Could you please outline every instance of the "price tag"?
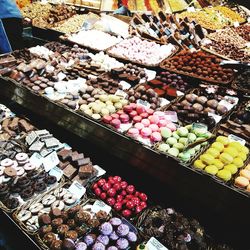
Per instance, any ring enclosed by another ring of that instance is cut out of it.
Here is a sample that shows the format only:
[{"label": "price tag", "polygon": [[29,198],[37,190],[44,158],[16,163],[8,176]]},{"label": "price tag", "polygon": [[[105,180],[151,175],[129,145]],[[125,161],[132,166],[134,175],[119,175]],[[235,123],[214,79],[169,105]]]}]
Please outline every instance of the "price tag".
[{"label": "price tag", "polygon": [[107,172],[99,166],[97,165],[92,166],[97,170],[98,174],[97,172],[97,177],[99,177],[105,174]]},{"label": "price tag", "polygon": [[147,76],[147,80],[150,81],[154,79],[155,79],[156,75],[156,71],[145,69],[145,72]]},{"label": "price tag", "polygon": [[167,248],[159,242],[156,238],[152,237],[151,237],[149,241],[147,242],[146,246],[148,249],[149,250],[168,250],[168,248]]},{"label": "price tag", "polygon": [[160,100],[160,106],[162,107],[169,104],[170,103],[167,99],[163,98],[159,98]]},{"label": "price tag", "polygon": [[247,20],[248,23],[250,23],[250,17],[248,17]]},{"label": "price tag", "polygon": [[235,28],[239,27],[239,22],[234,22],[233,24]]},{"label": "price tag", "polygon": [[213,117],[215,119],[216,123],[219,123],[222,118],[222,117],[213,113],[208,112],[208,116]]},{"label": "price tag", "polygon": [[25,139],[28,145],[30,145],[37,139],[37,135],[36,132],[33,131],[27,135]]},{"label": "price tag", "polygon": [[177,113],[174,111],[165,111],[165,115],[166,119],[176,123],[177,121],[178,123],[178,120]]},{"label": "price tag", "polygon": [[125,81],[121,81],[119,84],[122,86],[123,90],[129,90],[127,89],[131,88],[131,84],[129,84],[129,83]]},{"label": "price tag", "polygon": [[59,81],[61,81],[66,78],[66,75],[64,73],[60,72],[57,76],[58,76]]},{"label": "price tag", "polygon": [[81,199],[81,198],[86,192],[86,190],[79,182],[75,181],[71,184],[71,185],[68,190],[69,190],[69,192],[73,194],[75,196],[76,196],[77,199]]},{"label": "price tag", "polygon": [[56,152],[54,150],[52,153],[47,156],[43,159],[43,164],[46,172],[48,172],[53,168],[58,165],[60,161],[59,160]]},{"label": "price tag", "polygon": [[73,148],[71,147],[67,144],[67,143],[63,143],[64,149],[71,150]]},{"label": "price tag", "polygon": [[178,90],[177,89],[176,93],[178,97],[181,96],[185,95],[184,94],[184,93]]},{"label": "price tag", "polygon": [[137,102],[138,105],[141,105],[148,109],[149,107],[150,109],[150,103],[149,103],[146,101],[144,101],[140,99],[138,99]]},{"label": "price tag", "polygon": [[97,213],[102,210],[103,211],[104,211],[108,214],[110,213],[111,209],[111,207],[106,204],[102,201],[98,200],[96,200],[92,207],[92,209],[91,209],[93,213]]},{"label": "price tag", "polygon": [[240,143],[244,146],[246,142],[245,140],[235,135],[231,134],[228,136],[229,141],[235,141]]},{"label": "price tag", "polygon": [[127,124],[122,124],[120,125],[120,129],[118,131],[124,132],[128,130],[132,127],[132,123],[125,123]]},{"label": "price tag", "polygon": [[56,167],[55,167],[51,169],[49,173],[49,175],[54,176],[57,178],[57,182],[58,181],[62,178],[63,174],[63,172],[60,168]]},{"label": "price tag", "polygon": [[38,168],[42,165],[43,161],[44,158],[38,153],[34,153],[30,158],[30,163]]},{"label": "price tag", "polygon": [[123,91],[119,89],[118,89],[115,94],[117,96],[123,97],[125,99],[127,97],[127,93],[126,93]]},{"label": "price tag", "polygon": [[195,8],[192,6],[193,7],[188,7],[187,10],[189,12],[195,12]]}]

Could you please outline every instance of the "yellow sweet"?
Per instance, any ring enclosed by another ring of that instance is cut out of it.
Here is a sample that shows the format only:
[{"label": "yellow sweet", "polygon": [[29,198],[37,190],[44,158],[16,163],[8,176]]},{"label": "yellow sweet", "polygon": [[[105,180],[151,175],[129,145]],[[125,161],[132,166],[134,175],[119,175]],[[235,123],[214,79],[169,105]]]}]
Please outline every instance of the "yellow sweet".
[{"label": "yellow sweet", "polygon": [[194,163],[194,167],[201,169],[203,169],[207,166],[200,160],[196,160]]},{"label": "yellow sweet", "polygon": [[206,167],[205,170],[206,172],[212,175],[216,175],[216,174],[218,171],[217,167],[213,165],[210,165]]},{"label": "yellow sweet", "polygon": [[214,157],[215,158],[217,158],[220,154],[220,152],[215,148],[210,148],[205,152],[207,153]]},{"label": "yellow sweet", "polygon": [[218,159],[214,159],[212,162],[212,165],[216,166],[219,170],[223,168],[224,164]]},{"label": "yellow sweet", "polygon": [[232,163],[234,159],[233,158],[232,156],[226,153],[222,153],[219,158],[224,164],[228,164]]},{"label": "yellow sweet", "polygon": [[241,148],[241,152],[245,153],[246,155],[249,154],[249,149],[245,146],[241,145],[242,147]]},{"label": "yellow sweet", "polygon": [[242,151],[242,147],[243,147],[239,142],[233,141],[234,142],[230,142],[228,146],[228,147],[232,147],[236,148],[239,152]]},{"label": "yellow sweet", "polygon": [[219,136],[216,138],[216,142],[220,142],[221,143],[225,146],[229,144],[229,140],[228,137],[223,136]]},{"label": "yellow sweet", "polygon": [[224,153],[226,153],[230,155],[235,158],[237,155],[238,157],[238,150],[234,147],[228,147],[224,149]]},{"label": "yellow sweet", "polygon": [[238,170],[237,166],[233,164],[227,164],[229,165],[225,165],[224,168],[225,169],[231,172],[231,174],[235,174]]},{"label": "yellow sweet", "polygon": [[230,171],[225,169],[218,171],[217,176],[218,177],[224,180],[225,181],[229,181],[230,180],[232,176]]},{"label": "yellow sweet", "polygon": [[244,163],[241,158],[237,157],[233,159],[233,164],[234,164],[239,168],[241,168],[244,164]]},{"label": "yellow sweet", "polygon": [[216,149],[220,152],[224,149],[224,145],[220,142],[214,142],[211,146],[211,147]]},{"label": "yellow sweet", "polygon": [[238,157],[242,159],[244,162],[247,158],[247,156],[244,152],[240,152],[238,155]]},{"label": "yellow sweet", "polygon": [[203,154],[202,156],[201,154],[200,160],[201,158],[202,162],[206,163],[207,165],[211,165],[214,159],[214,157],[213,157],[209,154]]}]

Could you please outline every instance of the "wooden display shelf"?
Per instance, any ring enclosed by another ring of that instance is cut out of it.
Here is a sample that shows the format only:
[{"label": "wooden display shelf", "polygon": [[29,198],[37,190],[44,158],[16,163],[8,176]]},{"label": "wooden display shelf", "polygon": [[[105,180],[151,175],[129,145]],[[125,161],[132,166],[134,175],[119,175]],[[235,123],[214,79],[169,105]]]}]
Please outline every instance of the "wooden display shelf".
[{"label": "wooden display shelf", "polygon": [[[213,181],[200,173],[186,166],[182,165],[170,157],[165,156],[156,152],[149,148],[138,143],[119,133],[106,127],[101,124],[50,101],[46,98],[35,94],[20,84],[0,78],[0,96],[15,102],[25,108],[45,119],[63,128],[93,144],[96,145],[109,155],[113,155],[130,165],[151,176],[158,180],[167,188],[171,190],[175,195],[191,202],[186,205],[200,213],[210,226],[225,231],[224,237],[229,243],[233,241],[243,243],[248,243],[247,227],[249,223],[250,200],[247,196],[224,184]],[[198,210],[200,205],[206,209],[203,211]],[[152,182],[147,185],[154,185]],[[163,189],[160,193],[164,193]],[[118,170],[120,165],[117,165]]]}]

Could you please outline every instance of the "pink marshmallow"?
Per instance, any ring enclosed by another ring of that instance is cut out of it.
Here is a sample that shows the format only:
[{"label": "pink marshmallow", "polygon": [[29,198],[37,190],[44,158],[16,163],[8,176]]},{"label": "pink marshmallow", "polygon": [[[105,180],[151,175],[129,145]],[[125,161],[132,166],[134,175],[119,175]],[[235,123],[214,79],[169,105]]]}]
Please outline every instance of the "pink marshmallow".
[{"label": "pink marshmallow", "polygon": [[132,118],[138,115],[136,111],[134,110],[130,112],[129,115],[131,118]]}]

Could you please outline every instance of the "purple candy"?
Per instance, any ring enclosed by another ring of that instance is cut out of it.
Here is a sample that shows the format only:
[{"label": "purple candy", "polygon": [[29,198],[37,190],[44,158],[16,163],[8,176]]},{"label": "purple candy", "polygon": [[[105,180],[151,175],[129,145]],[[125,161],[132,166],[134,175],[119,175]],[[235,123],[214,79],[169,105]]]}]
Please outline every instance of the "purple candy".
[{"label": "purple candy", "polygon": [[118,226],[122,223],[121,219],[120,219],[116,217],[112,218],[111,218],[109,222],[114,226]]},{"label": "purple candy", "polygon": [[109,237],[104,235],[100,235],[97,237],[97,241],[101,243],[106,246],[109,244]]},{"label": "purple candy", "polygon": [[87,246],[93,245],[95,241],[96,237],[94,236],[96,235],[90,234],[88,236],[87,234],[84,238],[84,242],[88,245]]},{"label": "purple candy", "polygon": [[136,242],[137,241],[137,237],[135,233],[133,232],[129,232],[127,236],[127,239],[131,242]]},{"label": "purple candy", "polygon": [[102,243],[98,242],[94,244],[92,248],[92,250],[105,250],[105,247]]},{"label": "purple candy", "polygon": [[118,248],[114,246],[110,246],[110,248],[109,246],[107,250],[118,250]]},{"label": "purple candy", "polygon": [[112,225],[108,222],[103,223],[100,227],[100,232],[104,235],[110,235],[112,233],[113,229]]},{"label": "purple candy", "polygon": [[118,249],[124,249],[128,248],[129,244],[128,240],[124,238],[121,238],[117,240],[116,244]]},{"label": "purple candy", "polygon": [[119,237],[114,230],[110,235],[111,236],[109,236],[111,240],[116,241]]},{"label": "purple candy", "polygon": [[87,248],[87,247],[86,243],[82,242],[78,242],[80,243],[77,243],[76,248],[76,250],[86,250]]},{"label": "purple candy", "polygon": [[124,224],[121,224],[117,229],[117,231],[116,232],[118,236],[125,236],[129,233],[129,229],[128,225]]}]

